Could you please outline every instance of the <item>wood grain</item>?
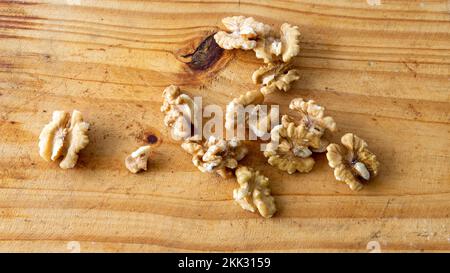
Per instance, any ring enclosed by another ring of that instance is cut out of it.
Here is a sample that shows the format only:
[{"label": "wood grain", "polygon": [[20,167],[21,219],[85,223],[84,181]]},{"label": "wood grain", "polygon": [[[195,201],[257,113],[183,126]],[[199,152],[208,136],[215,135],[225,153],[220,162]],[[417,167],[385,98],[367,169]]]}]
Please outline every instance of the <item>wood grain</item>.
[{"label": "wood grain", "polygon": [[[448,1],[382,1],[380,6],[371,6],[365,1],[306,0],[302,1],[78,1],[47,0],[49,1],[0,1],[0,251],[12,252],[33,251],[68,252],[68,242],[79,241],[82,252],[95,251],[121,252],[144,251],[342,251],[366,252],[369,241],[379,241],[382,252],[401,251],[450,251],[450,140],[450,13]],[[275,94],[268,101],[281,104],[284,110],[291,99],[298,96],[316,100],[326,107],[340,127],[334,141],[347,132],[354,132],[366,140],[382,162],[380,175],[360,193],[350,192],[346,186],[335,181],[324,155],[316,155],[317,163],[312,173],[288,175],[267,165],[256,144],[252,144],[252,155],[245,161],[262,170],[271,180],[279,211],[273,219],[265,220],[234,205],[230,195],[235,184],[198,171],[164,128],[159,110],[162,89],[169,84],[178,84],[190,94],[203,96],[203,102],[224,105],[233,97],[253,88],[249,75],[261,64],[250,52],[225,52],[214,66],[202,71],[192,71],[183,61],[182,55],[193,52],[202,40],[218,28],[222,17],[239,14],[251,16],[277,26],[284,22],[298,25],[302,33],[302,54],[294,61],[303,77],[288,94]],[[63,170],[40,159],[37,150],[37,139],[42,126],[49,121],[52,111],[79,109],[91,123],[90,144],[81,154],[79,165],[74,170]],[[124,168],[123,161],[127,154],[143,143],[151,133],[158,137],[149,172],[133,176]]]}]

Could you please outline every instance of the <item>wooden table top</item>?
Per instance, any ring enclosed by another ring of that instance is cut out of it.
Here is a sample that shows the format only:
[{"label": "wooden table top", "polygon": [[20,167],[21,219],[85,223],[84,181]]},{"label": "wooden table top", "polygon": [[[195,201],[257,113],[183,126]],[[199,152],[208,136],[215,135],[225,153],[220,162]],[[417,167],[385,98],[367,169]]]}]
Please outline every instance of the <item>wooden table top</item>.
[{"label": "wooden table top", "polygon": [[[368,252],[374,245],[383,251],[449,251],[450,175],[450,15],[448,1],[363,1],[330,1],[163,1],[13,0],[0,3],[0,251],[77,251],[138,252],[167,251],[288,251],[298,252],[333,251]],[[301,32],[301,54],[293,62],[303,76],[289,92],[270,96],[267,102],[280,104],[285,111],[290,99],[301,97],[314,100],[326,107],[327,113],[335,118],[339,129],[332,139],[336,142],[345,132],[353,132],[365,139],[381,161],[380,175],[360,192],[352,192],[343,184],[336,181],[324,155],[316,155],[316,165],[311,173],[289,175],[269,166],[255,144],[251,146],[252,154],[244,161],[261,170],[269,178],[279,211],[272,219],[266,219],[243,210],[233,202],[231,193],[236,184],[232,179],[223,180],[215,175],[199,172],[162,123],[161,91],[169,84],[177,84],[190,95],[203,97],[203,104],[226,105],[232,98],[254,88],[250,74],[261,65],[252,52],[227,51],[209,68],[194,70],[186,64],[185,54],[192,53],[203,40],[220,27],[222,18],[231,15],[251,16],[277,27],[284,21],[299,26]],[[90,143],[81,153],[77,168],[66,170],[40,159],[37,146],[40,130],[51,118],[52,110],[80,110],[91,124]],[[123,161],[130,152],[146,142],[150,134],[157,137],[148,171],[134,176],[125,169]]]}]

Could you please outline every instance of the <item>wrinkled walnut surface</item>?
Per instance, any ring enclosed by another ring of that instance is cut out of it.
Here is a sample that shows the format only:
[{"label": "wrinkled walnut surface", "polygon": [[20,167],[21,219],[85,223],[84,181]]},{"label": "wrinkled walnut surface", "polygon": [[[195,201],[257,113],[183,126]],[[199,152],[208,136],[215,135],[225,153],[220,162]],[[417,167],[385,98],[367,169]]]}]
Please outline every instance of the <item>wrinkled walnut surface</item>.
[{"label": "wrinkled walnut surface", "polygon": [[300,49],[299,42],[300,44],[300,33],[297,26],[293,26],[289,24],[285,23],[281,25],[279,34],[274,33],[270,36],[266,36],[257,40],[256,46],[253,49],[257,58],[262,59],[266,63],[278,63],[282,61],[286,63],[291,61],[293,57],[298,56]]},{"label": "wrinkled walnut surface", "polygon": [[244,209],[253,212],[258,211],[260,215],[266,218],[271,218],[276,211],[275,202],[270,190],[269,183],[269,179],[263,175],[259,171],[243,166],[238,168],[237,167],[235,174],[240,187],[233,190],[233,199]]},{"label": "wrinkled walnut surface", "polygon": [[128,170],[133,173],[137,173],[141,171],[145,171],[147,170],[148,160],[150,153],[151,149],[149,145],[145,145],[147,146],[142,146],[128,156],[125,160],[125,165]]},{"label": "wrinkled walnut surface", "polygon": [[351,133],[348,133],[341,138],[342,145],[331,143],[327,148],[327,158],[330,167],[334,169],[334,174],[337,180],[345,182],[352,190],[359,190],[363,188],[362,179],[368,181],[372,177],[378,175],[379,163],[374,154],[369,150],[366,142],[357,136]]},{"label": "wrinkled walnut surface", "polygon": [[[311,171],[314,165],[314,159],[310,157],[311,154],[307,148],[299,147],[288,137],[286,128],[281,124],[274,127],[271,131],[271,142],[267,144],[264,155],[268,160],[269,164],[281,170],[292,174],[297,171],[300,172],[307,172]],[[302,153],[296,152],[298,151],[305,151]]]},{"label": "wrinkled walnut surface", "polygon": [[229,170],[237,167],[239,161],[245,157],[249,150],[244,146],[242,142],[236,139],[227,140],[221,139],[211,136],[205,141],[201,140],[201,138],[197,136],[193,136],[184,141],[181,146],[185,151],[192,155],[192,163],[202,172],[215,172],[224,178],[230,176]]},{"label": "wrinkled walnut surface", "polygon": [[252,81],[256,84],[263,84],[260,90],[262,94],[267,95],[274,92],[278,91],[278,90],[286,92],[291,88],[291,83],[301,78],[297,69],[291,69],[292,65],[288,63],[282,63],[280,64],[269,64],[265,66],[261,67],[254,72],[252,76]]},{"label": "wrinkled walnut surface", "polygon": [[257,58],[261,59],[266,63],[270,63],[289,62],[294,57],[298,55],[300,50],[300,33],[297,26],[293,26],[287,23],[282,24],[279,32],[274,31],[272,27],[263,23],[255,21],[252,17],[236,16],[223,18],[222,22],[228,32],[224,31],[217,32],[214,37],[216,42],[221,48],[229,50],[234,49],[241,49],[248,50],[253,49]]},{"label": "wrinkled walnut surface", "polygon": [[169,85],[163,92],[163,105],[161,106],[161,110],[165,115],[164,120],[164,124],[170,128],[172,128],[172,135],[176,140],[185,139],[191,136],[191,124],[193,123],[194,115],[196,108],[195,104],[191,97],[185,94],[181,93],[179,87],[173,85]]},{"label": "wrinkled walnut surface", "polygon": [[257,43],[255,39],[259,37],[264,37],[271,34],[273,31],[270,26],[256,21],[251,17],[237,16],[222,18],[222,23],[229,32],[221,31],[217,32],[214,37],[217,44],[221,47],[228,50],[235,49],[240,49],[249,50],[255,48]]},{"label": "wrinkled walnut surface", "polygon": [[282,115],[281,124],[274,127],[271,131],[271,141],[266,147],[264,154],[268,159],[268,163],[278,168],[291,174],[297,171],[302,172],[310,172],[314,164],[314,159],[311,158],[312,152],[323,152],[328,142],[322,138],[326,129],[332,131],[336,131],[336,124],[332,118],[324,116],[324,108],[318,105],[313,101],[303,101],[300,97],[291,101],[290,108],[300,113],[300,119],[295,119],[288,115]]},{"label": "wrinkled walnut surface", "polygon": [[333,132],[336,131],[336,124],[333,118],[329,116],[325,116],[325,108],[315,103],[314,100],[305,101],[301,98],[297,98],[292,100],[289,106],[290,109],[295,111],[300,114],[301,118],[299,121],[294,121],[294,119],[290,117],[283,118],[282,123],[287,130],[287,134],[289,137],[294,139],[294,142],[301,146],[304,146],[319,150],[324,150],[326,146],[322,138],[326,130]]},{"label": "wrinkled walnut surface", "polygon": [[52,121],[44,127],[39,136],[39,153],[41,157],[47,161],[54,161],[64,155],[63,159],[59,165],[62,169],[72,168],[76,165],[78,158],[78,153],[87,146],[89,142],[88,135],[89,124],[83,121],[83,117],[79,111],[74,110],[70,117],[70,114],[64,111],[54,111],[52,117]]},{"label": "wrinkled walnut surface", "polygon": [[281,25],[281,42],[282,46],[281,51],[283,62],[289,62],[291,59],[299,54],[300,48],[299,44],[300,42],[300,33],[297,26],[293,26],[287,23],[285,23]]}]

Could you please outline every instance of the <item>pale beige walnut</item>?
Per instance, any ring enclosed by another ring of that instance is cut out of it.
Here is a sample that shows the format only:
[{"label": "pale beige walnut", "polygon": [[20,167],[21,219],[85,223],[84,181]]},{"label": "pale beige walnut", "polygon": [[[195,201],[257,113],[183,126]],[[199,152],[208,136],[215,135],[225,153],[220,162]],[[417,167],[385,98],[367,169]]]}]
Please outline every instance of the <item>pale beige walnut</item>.
[{"label": "pale beige walnut", "polygon": [[300,48],[299,44],[300,42],[300,33],[297,26],[293,26],[287,23],[283,23],[281,27],[281,50],[282,58],[283,62],[289,62],[291,59],[299,54]]},{"label": "pale beige walnut", "polygon": [[163,104],[161,107],[161,112],[165,113],[164,122],[165,125],[172,129],[172,135],[176,140],[185,139],[191,136],[191,128],[193,123],[194,115],[196,108],[195,104],[191,97],[185,94],[181,93],[179,87],[173,85],[169,85],[163,92]]},{"label": "pale beige walnut", "polygon": [[125,165],[128,170],[133,173],[137,173],[141,171],[145,171],[147,170],[148,160],[150,153],[151,149],[149,145],[145,145],[147,146],[142,146],[140,147],[135,151],[130,154],[125,160]]},{"label": "pale beige walnut", "polygon": [[76,165],[78,158],[78,153],[88,145],[89,141],[88,136],[89,124],[83,121],[83,117],[79,111],[74,110],[70,117],[70,114],[64,111],[54,111],[52,117],[52,121],[44,127],[39,136],[39,153],[41,157],[47,161],[55,161],[62,156],[64,156],[59,165],[62,169],[72,168]]},{"label": "pale beige walnut", "polygon": [[263,175],[257,170],[243,166],[237,168],[235,174],[240,187],[233,190],[233,199],[244,209],[253,212],[258,211],[260,215],[266,218],[271,218],[276,211],[276,207],[274,198],[271,194],[271,191],[269,185],[269,179]]},{"label": "pale beige walnut", "polygon": [[289,24],[285,23],[281,25],[280,34],[273,34],[273,36],[266,36],[263,38],[258,39],[256,45],[253,49],[257,58],[262,59],[266,63],[277,63],[282,61],[286,63],[299,54],[300,48],[299,44],[300,42],[300,33],[297,26],[293,26]]},{"label": "pale beige walnut", "polygon": [[283,115],[281,119],[281,124],[274,127],[271,132],[271,141],[266,147],[264,154],[268,159],[268,163],[278,168],[291,174],[297,171],[302,172],[309,172],[312,168],[314,164],[313,158],[311,158],[312,152],[323,152],[328,142],[322,138],[326,130],[335,131],[337,126],[332,118],[324,115],[324,107],[317,105],[313,100],[307,101],[303,101],[300,97],[291,101],[290,105],[290,109],[297,111],[300,115],[300,119],[296,119],[288,115]]},{"label": "pale beige walnut", "polygon": [[[261,104],[264,100],[264,95],[258,90],[250,91],[234,99],[228,104],[226,108],[225,121],[225,128],[228,130],[235,129],[238,111],[243,111],[246,106],[251,105],[256,105]],[[243,117],[246,119],[242,122],[246,122],[247,118]]]},{"label": "pale beige walnut", "polygon": [[242,142],[236,139],[226,140],[210,136],[205,142],[198,136],[196,135],[186,139],[181,146],[185,151],[192,155],[192,163],[202,172],[215,172],[225,178],[230,176],[230,170],[234,169],[238,166],[238,162],[244,158],[248,152],[248,150]]},{"label": "pale beige walnut", "polygon": [[62,154],[62,150],[65,138],[67,134],[67,130],[66,126],[68,122],[70,116],[68,112],[62,111],[54,111],[52,116],[52,120],[49,124],[45,125],[40,134],[39,139],[39,153],[41,157],[47,161],[52,161],[57,159]]},{"label": "pale beige walnut", "polygon": [[274,127],[271,131],[271,142],[267,144],[263,155],[268,159],[269,164],[281,170],[292,174],[297,171],[300,172],[310,172],[314,165],[314,159],[310,157],[311,153],[307,147],[303,147],[296,145],[292,138],[289,137],[287,133],[287,129],[281,124]]},{"label": "pale beige walnut", "polygon": [[260,91],[265,96],[278,90],[286,92],[291,88],[291,83],[301,78],[297,69],[292,69],[292,65],[288,63],[280,63],[278,64],[269,64],[265,66],[261,67],[253,73],[252,77],[252,81],[256,84],[262,84]]},{"label": "pale beige walnut", "polygon": [[271,35],[273,32],[272,28],[268,25],[255,21],[253,17],[237,16],[222,18],[222,22],[228,32],[222,31],[217,32],[214,36],[216,42],[220,47],[228,50],[235,49],[241,49],[248,50],[252,49],[256,47],[256,38],[262,38]]},{"label": "pale beige walnut", "polygon": [[322,138],[326,130],[333,132],[336,131],[336,124],[333,118],[329,116],[325,116],[325,108],[315,103],[314,100],[305,101],[301,98],[296,98],[291,101],[289,108],[299,113],[301,117],[300,120],[296,121],[291,117],[286,117],[282,118],[282,122],[287,131],[288,136],[294,139],[294,142],[299,145],[309,147],[318,152],[320,151],[324,151],[327,144],[327,141]]},{"label": "pale beige walnut", "polygon": [[360,179],[367,181],[372,177],[378,175],[379,164],[375,155],[369,150],[366,142],[357,136],[351,133],[348,133],[341,138],[342,145],[334,144],[330,144],[327,148],[327,158],[330,167],[334,169],[334,174],[337,180],[345,182],[352,190],[359,190],[364,186]]}]

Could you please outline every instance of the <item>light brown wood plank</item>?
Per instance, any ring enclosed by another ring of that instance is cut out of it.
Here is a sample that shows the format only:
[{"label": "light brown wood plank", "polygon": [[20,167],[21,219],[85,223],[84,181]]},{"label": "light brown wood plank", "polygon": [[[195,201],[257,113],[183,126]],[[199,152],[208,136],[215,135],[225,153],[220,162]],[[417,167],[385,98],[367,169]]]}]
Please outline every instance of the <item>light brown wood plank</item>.
[{"label": "light brown wood plank", "polygon": [[[63,0],[0,1],[0,252],[70,252],[68,242],[79,242],[81,252],[225,251],[368,252],[367,243],[378,241],[383,252],[412,251],[450,251],[450,40],[450,15],[448,1],[382,1],[381,6],[371,6],[365,1],[151,1],[135,0],[81,1],[83,5],[69,5]],[[169,135],[162,122],[163,116],[159,111],[162,90],[169,84],[178,84],[190,95],[202,96],[204,104],[226,105],[232,98],[254,88],[249,76],[262,63],[250,52],[226,52],[214,66],[205,71],[191,71],[182,61],[181,55],[192,52],[203,39],[219,28],[221,17],[238,14],[252,16],[278,27],[284,21],[300,26],[302,54],[295,60],[295,66],[302,72],[302,77],[287,94],[274,94],[268,98],[269,103],[280,104],[285,112],[290,100],[298,96],[319,101],[335,119],[340,130],[331,138],[336,142],[345,132],[353,132],[366,140],[381,162],[380,175],[360,192],[355,193],[335,180],[324,155],[316,155],[316,165],[310,174],[287,175],[269,166],[259,150],[259,143],[251,143],[251,154],[244,162],[262,170],[272,180],[272,190],[279,208],[274,218],[266,220],[242,210],[233,203],[231,194],[236,182],[199,172],[190,162],[190,158]],[[74,170],[63,170],[40,159],[37,149],[37,140],[42,126],[49,121],[52,111],[79,109],[92,125],[90,132],[91,143],[81,153],[79,163]],[[147,134],[155,134],[158,138],[148,172],[133,176],[123,167],[123,159],[136,147],[145,143]]]}]

